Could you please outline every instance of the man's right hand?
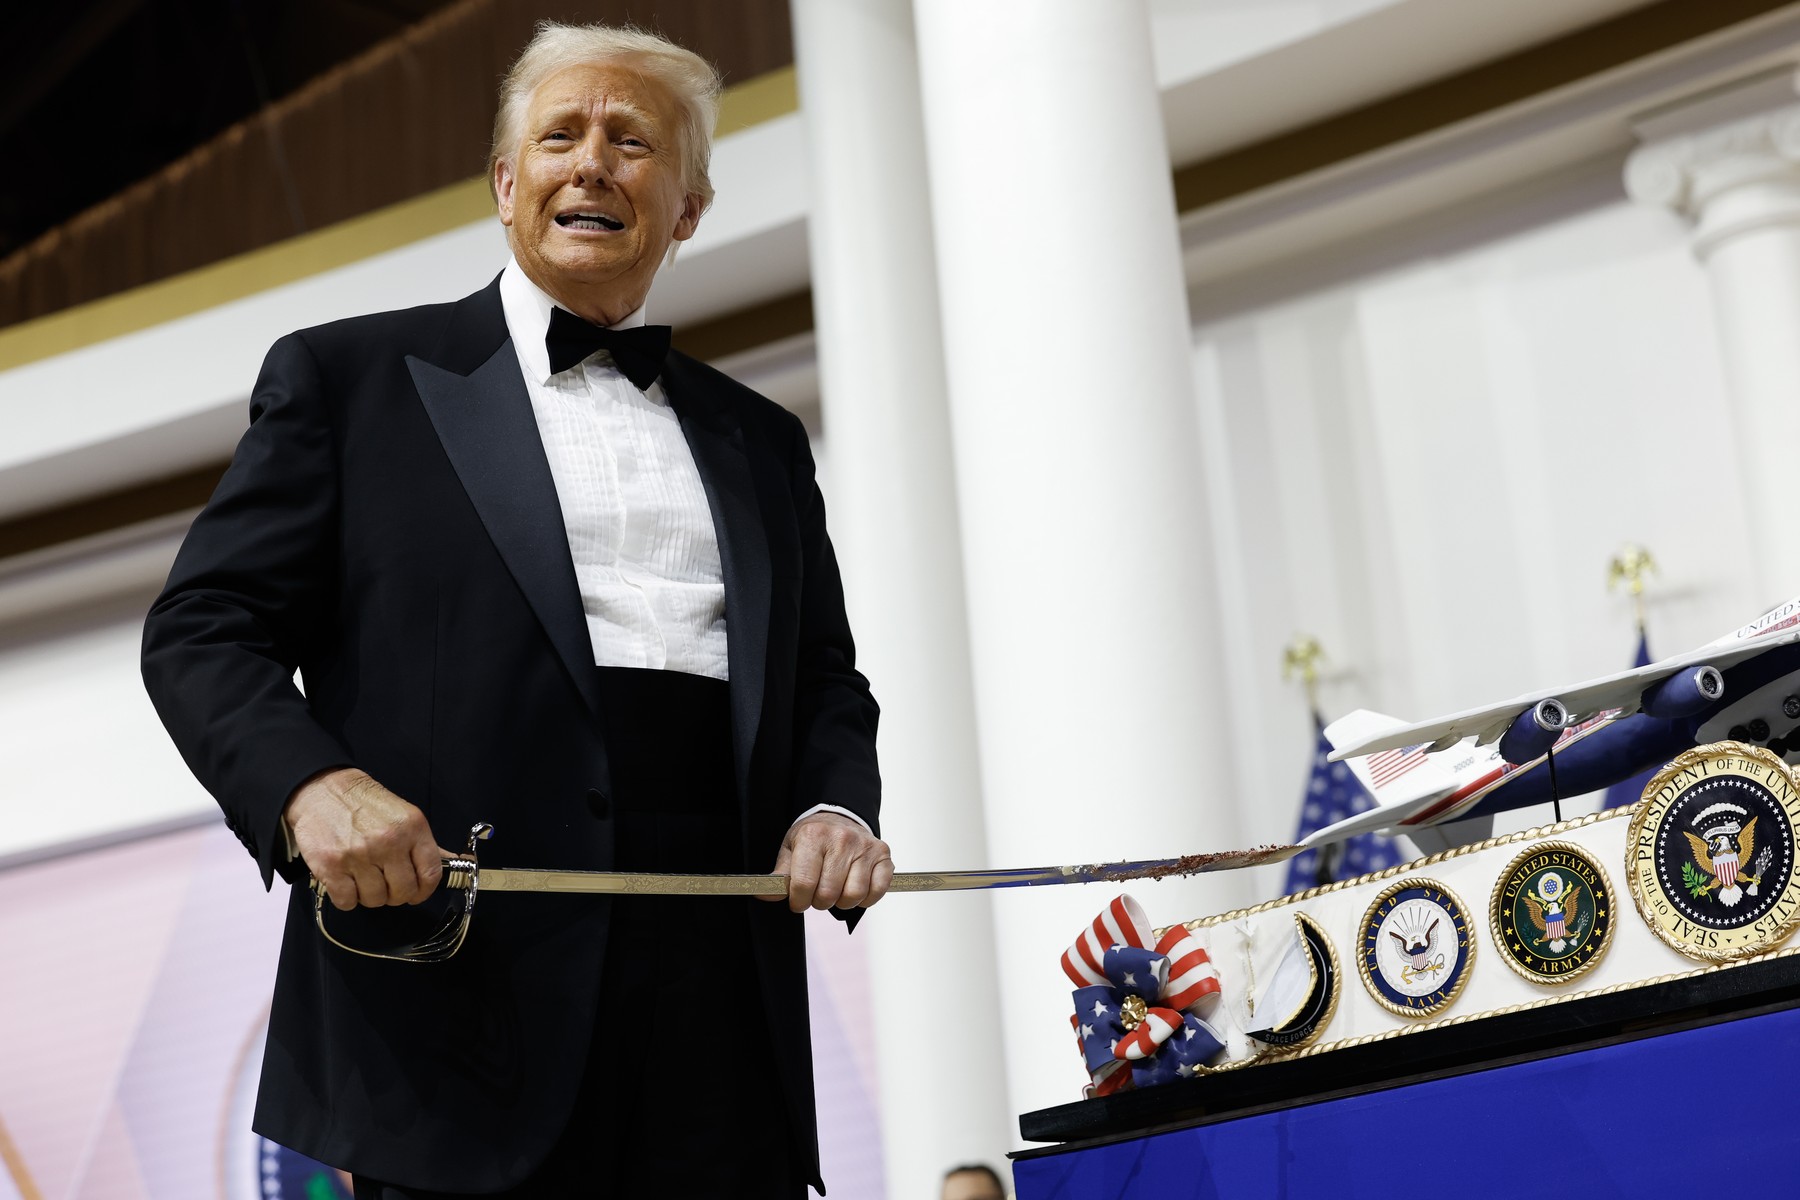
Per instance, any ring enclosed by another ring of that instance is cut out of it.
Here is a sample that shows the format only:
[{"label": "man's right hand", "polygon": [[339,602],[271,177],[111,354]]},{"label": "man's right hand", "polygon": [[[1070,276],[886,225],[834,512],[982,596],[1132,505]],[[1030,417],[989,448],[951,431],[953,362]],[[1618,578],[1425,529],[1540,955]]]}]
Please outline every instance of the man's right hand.
[{"label": "man's right hand", "polygon": [[443,859],[454,855],[438,846],[422,810],[389,791],[362,770],[341,767],[312,777],[291,795],[283,812],[298,855],[326,889],[331,903],[340,910],[417,903],[429,897],[440,883]]}]

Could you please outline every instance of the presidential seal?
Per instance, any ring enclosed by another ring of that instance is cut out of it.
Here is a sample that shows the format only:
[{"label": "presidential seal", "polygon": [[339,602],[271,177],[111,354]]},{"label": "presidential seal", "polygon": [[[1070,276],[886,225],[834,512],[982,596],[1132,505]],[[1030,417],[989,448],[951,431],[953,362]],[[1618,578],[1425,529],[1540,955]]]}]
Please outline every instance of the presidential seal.
[{"label": "presidential seal", "polygon": [[1453,1003],[1467,982],[1476,949],[1466,907],[1450,890],[1432,879],[1405,878],[1384,890],[1364,915],[1359,936],[1358,965],[1364,985],[1377,1001],[1396,1015],[1423,1017],[1435,1014]]},{"label": "presidential seal", "polygon": [[1608,947],[1614,924],[1612,887],[1601,867],[1580,847],[1570,842],[1552,841],[1533,845],[1513,860],[1497,880],[1490,903],[1490,921],[1494,940],[1507,964],[1528,981],[1544,984],[1564,984],[1593,968]]},{"label": "presidential seal", "polygon": [[1683,954],[1705,961],[1729,961],[1763,952],[1786,940],[1800,915],[1800,882],[1795,873],[1796,826],[1800,824],[1800,792],[1781,758],[1761,747],[1722,741],[1681,754],[1651,780],[1629,826],[1626,869],[1635,906],[1657,937]]}]

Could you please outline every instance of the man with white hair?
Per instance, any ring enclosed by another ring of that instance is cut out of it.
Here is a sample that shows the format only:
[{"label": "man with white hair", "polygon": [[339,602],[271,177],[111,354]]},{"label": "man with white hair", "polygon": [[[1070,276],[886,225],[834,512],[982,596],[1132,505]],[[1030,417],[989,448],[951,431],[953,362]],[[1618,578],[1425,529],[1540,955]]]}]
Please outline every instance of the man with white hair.
[{"label": "man with white hair", "polygon": [[855,658],[804,429],[788,412],[669,347],[669,329],[645,325],[645,296],[675,243],[691,237],[713,194],[707,170],[719,85],[711,66],[684,49],[638,30],[544,25],[504,80],[489,169],[513,258],[492,285],[458,302],[356,318],[285,336],[269,351],[233,463],[191,530],[145,626],[143,676],[171,735],[265,875],[322,882],[345,944],[376,949],[416,936],[446,855],[478,821],[495,825],[485,865],[790,875],[787,906],[711,897],[487,896],[457,955],[432,964],[350,953],[319,937],[305,886],[292,888],[255,1123],[262,1135],[355,1174],[357,1197],[402,1200],[447,1194],[797,1196],[818,1180],[801,911],[829,907],[849,918],[884,894],[893,870],[877,826],[876,709]]}]

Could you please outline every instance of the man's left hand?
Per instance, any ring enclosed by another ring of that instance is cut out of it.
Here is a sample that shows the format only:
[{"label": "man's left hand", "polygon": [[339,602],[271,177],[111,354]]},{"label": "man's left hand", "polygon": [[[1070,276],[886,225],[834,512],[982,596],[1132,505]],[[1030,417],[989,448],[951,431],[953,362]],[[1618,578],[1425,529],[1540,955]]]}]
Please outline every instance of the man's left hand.
[{"label": "man's left hand", "polygon": [[[784,839],[772,873],[788,875],[788,902],[791,910],[870,907],[886,894],[894,872],[888,846],[856,821],[839,813],[817,812],[792,825]],[[774,901],[781,897],[762,897]]]}]

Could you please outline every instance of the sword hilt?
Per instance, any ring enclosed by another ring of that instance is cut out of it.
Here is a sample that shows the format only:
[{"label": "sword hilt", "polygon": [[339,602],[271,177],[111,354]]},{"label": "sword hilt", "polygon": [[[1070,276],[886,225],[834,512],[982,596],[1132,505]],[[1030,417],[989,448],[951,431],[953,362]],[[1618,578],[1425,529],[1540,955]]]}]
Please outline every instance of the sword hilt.
[{"label": "sword hilt", "polygon": [[385,950],[373,951],[350,945],[336,937],[328,927],[325,911],[326,889],[316,878],[311,880],[315,924],[323,936],[333,945],[360,956],[408,962],[441,962],[453,956],[460,948],[467,934],[478,889],[479,869],[476,853],[477,843],[492,837],[493,827],[484,821],[471,826],[466,855],[442,860],[444,869],[439,887],[463,892],[460,903],[450,912],[441,926],[418,942]]},{"label": "sword hilt", "polygon": [[458,890],[471,890],[477,886],[479,866],[475,859],[458,856],[442,860],[443,872],[440,887]]},{"label": "sword hilt", "polygon": [[442,860],[443,872],[440,886],[458,890],[475,891],[478,885],[479,867],[477,855],[478,843],[492,837],[494,829],[490,823],[478,822],[471,827],[465,854]]}]

